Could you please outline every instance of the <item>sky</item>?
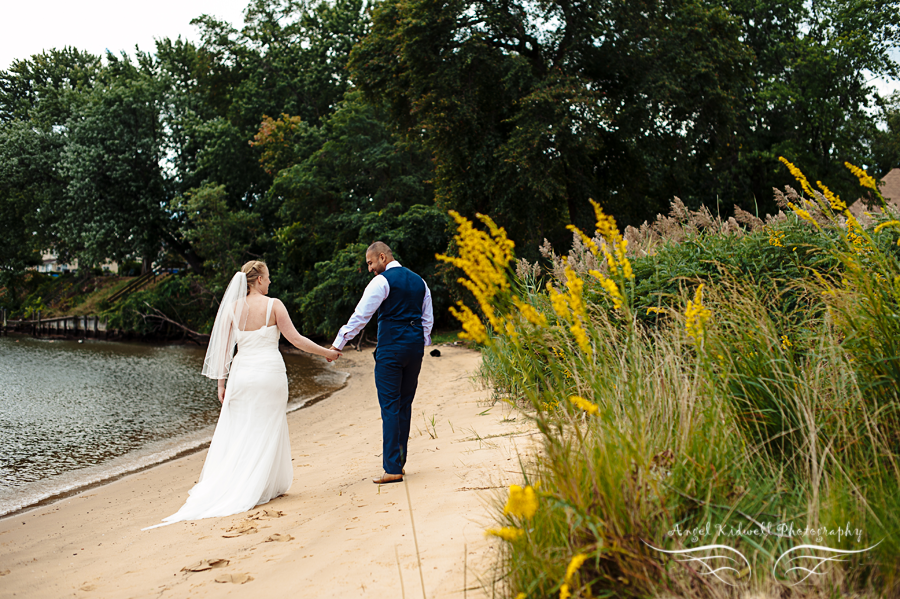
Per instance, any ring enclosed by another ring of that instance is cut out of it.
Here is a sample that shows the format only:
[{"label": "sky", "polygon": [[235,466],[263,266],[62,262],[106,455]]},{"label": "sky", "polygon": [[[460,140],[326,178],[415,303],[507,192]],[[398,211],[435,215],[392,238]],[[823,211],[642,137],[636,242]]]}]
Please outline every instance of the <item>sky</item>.
[{"label": "sky", "polygon": [[102,56],[107,49],[117,54],[124,50],[133,56],[135,43],[143,50],[155,50],[154,38],[168,37],[173,39],[179,36],[195,41],[199,39],[197,28],[189,24],[192,19],[203,14],[211,14],[240,28],[243,23],[243,11],[250,0],[130,0],[43,0],[39,2],[4,2],[2,24],[0,28],[0,70],[6,70],[14,59],[24,59],[48,49],[70,46]]},{"label": "sky", "polygon": [[[198,31],[189,21],[203,14],[210,14],[240,28],[243,22],[243,10],[250,0],[141,0],[125,2],[110,0],[44,0],[37,4],[26,2],[6,2],[3,11],[3,23],[0,27],[0,70],[6,70],[14,59],[27,58],[46,49],[70,46],[102,56],[107,49],[117,54],[124,50],[132,55],[136,44],[143,50],[154,50],[154,38],[181,36],[198,42]],[[887,81],[873,78],[872,83],[883,95],[900,89],[900,80]],[[895,48],[892,54],[900,61],[900,49]]]}]

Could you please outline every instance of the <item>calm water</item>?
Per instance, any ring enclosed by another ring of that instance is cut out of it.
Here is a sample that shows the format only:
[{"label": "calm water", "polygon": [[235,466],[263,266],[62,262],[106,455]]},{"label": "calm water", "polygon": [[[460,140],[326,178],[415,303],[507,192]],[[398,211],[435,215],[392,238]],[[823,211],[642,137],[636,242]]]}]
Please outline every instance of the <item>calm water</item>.
[{"label": "calm water", "polygon": [[[199,374],[206,349],[188,346],[160,346],[92,341],[39,340],[23,337],[0,337],[0,516],[54,496],[168,459],[182,452],[202,446],[210,440],[219,412],[214,382]],[[323,360],[303,355],[284,355],[289,380],[290,398],[288,410],[297,409],[308,400],[341,386],[346,376]]]}]

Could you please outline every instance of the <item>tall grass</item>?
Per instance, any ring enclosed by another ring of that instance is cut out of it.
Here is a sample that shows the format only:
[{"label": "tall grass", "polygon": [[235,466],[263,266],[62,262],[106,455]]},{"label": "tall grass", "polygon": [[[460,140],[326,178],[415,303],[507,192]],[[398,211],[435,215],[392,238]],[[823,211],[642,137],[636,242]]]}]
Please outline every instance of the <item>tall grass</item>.
[{"label": "tall grass", "polygon": [[[788,596],[900,595],[900,290],[900,274],[894,225],[862,230],[814,197],[800,214],[774,219],[752,231],[694,230],[671,244],[658,240],[644,258],[626,257],[614,249],[625,246],[598,209],[598,236],[590,240],[576,232],[576,247],[565,260],[544,248],[551,265],[544,280],[537,268],[520,264],[516,277],[490,245],[506,238],[487,218],[488,230],[456,261],[493,312],[482,331],[470,316],[465,330],[485,342],[483,373],[498,393],[516,402],[542,432],[542,452],[535,462],[522,465],[524,484],[538,490],[536,511],[522,511],[513,495],[498,517],[497,535],[504,539],[497,570],[507,597],[561,597],[734,596],[753,591]],[[749,562],[721,548],[726,557],[684,562],[686,555],[662,553],[716,544],[738,550]],[[778,560],[787,551],[804,544],[861,552],[840,555],[810,548]],[[657,267],[694,274],[660,278],[651,286]],[[693,251],[694,261],[679,265],[674,257]],[[843,561],[821,562],[800,556],[840,557]],[[509,286],[483,282],[506,276]],[[794,566],[817,571],[800,584],[805,574]]]}]

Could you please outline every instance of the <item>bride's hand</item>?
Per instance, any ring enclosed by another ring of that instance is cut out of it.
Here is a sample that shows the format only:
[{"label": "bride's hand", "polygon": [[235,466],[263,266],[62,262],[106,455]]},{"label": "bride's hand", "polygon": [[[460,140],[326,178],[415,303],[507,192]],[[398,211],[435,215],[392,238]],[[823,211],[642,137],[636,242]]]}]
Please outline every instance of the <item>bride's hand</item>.
[{"label": "bride's hand", "polygon": [[220,402],[222,405],[224,402],[225,388],[224,384],[224,380],[220,380],[218,384],[218,391],[217,395]]},{"label": "bride's hand", "polygon": [[326,351],[325,355],[326,359],[329,363],[337,359],[342,356],[342,353],[339,351],[330,347]]}]

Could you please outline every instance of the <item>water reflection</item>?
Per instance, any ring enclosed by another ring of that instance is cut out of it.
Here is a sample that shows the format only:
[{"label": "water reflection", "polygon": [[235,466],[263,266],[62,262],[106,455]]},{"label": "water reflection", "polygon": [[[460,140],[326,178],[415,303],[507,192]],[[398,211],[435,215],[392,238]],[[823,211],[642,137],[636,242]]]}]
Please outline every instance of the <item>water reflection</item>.
[{"label": "water reflection", "polygon": [[[207,440],[220,412],[214,382],[200,375],[205,349],[191,346],[160,346],[92,341],[39,340],[21,337],[0,337],[0,515],[17,508],[61,485],[48,484],[58,478],[70,487],[78,483],[78,471],[90,471],[91,478],[103,477],[103,465],[115,462],[117,469],[127,468],[129,455],[134,463],[154,458],[147,452],[163,455]],[[285,355],[292,405],[337,387],[343,382],[343,375],[323,361],[304,355]]]}]

